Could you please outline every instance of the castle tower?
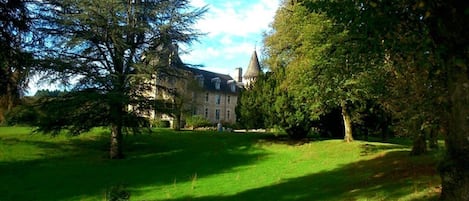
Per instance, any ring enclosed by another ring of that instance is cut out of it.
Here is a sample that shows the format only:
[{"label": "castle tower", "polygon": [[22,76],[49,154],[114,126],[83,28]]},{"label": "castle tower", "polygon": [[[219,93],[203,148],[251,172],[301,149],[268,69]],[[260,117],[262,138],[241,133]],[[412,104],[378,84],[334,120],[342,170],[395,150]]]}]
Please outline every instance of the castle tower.
[{"label": "castle tower", "polygon": [[246,88],[249,88],[255,81],[259,75],[260,75],[261,71],[260,67],[259,62],[256,51],[254,51],[251,57],[249,65],[246,72],[243,76]]}]

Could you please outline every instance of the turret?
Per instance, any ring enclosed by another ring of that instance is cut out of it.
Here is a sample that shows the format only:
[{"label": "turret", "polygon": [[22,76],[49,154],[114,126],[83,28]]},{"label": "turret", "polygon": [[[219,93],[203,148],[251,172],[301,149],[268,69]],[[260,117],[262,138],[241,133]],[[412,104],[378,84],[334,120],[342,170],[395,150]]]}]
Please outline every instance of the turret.
[{"label": "turret", "polygon": [[248,66],[247,70],[243,77],[244,79],[245,85],[247,88],[251,86],[255,81],[259,75],[260,75],[261,71],[260,67],[259,62],[256,51],[254,51],[251,57],[250,62]]}]

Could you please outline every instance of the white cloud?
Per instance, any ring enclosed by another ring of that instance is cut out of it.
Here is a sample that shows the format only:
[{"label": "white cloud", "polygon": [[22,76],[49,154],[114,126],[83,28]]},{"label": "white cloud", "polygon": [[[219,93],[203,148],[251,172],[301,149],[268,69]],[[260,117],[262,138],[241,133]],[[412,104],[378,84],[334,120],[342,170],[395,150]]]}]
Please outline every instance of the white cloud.
[{"label": "white cloud", "polygon": [[254,48],[261,45],[263,32],[268,31],[270,23],[272,22],[281,0],[247,0],[231,1],[209,0],[192,0],[192,5],[197,7],[208,6],[209,10],[199,22],[194,27],[207,35],[200,38],[200,43],[196,43],[185,49],[190,50],[188,54],[180,55],[184,62],[195,64],[204,64],[204,69],[226,74],[231,73],[235,67],[241,67],[246,68]]},{"label": "white cloud", "polygon": [[191,3],[191,5],[197,8],[200,8],[205,6],[208,4],[203,0],[193,0],[189,3]]},{"label": "white cloud", "polygon": [[[279,3],[278,1],[266,0],[262,0],[252,5],[251,1],[238,1],[234,2],[230,1],[223,4],[209,4],[209,9],[202,20],[197,23],[196,27],[203,32],[208,33],[210,37],[212,37],[223,34],[238,36],[245,36],[251,33],[258,33],[264,30],[267,30],[269,25],[272,20]],[[202,5],[205,3],[209,3],[202,0],[195,0],[192,5]]]}]

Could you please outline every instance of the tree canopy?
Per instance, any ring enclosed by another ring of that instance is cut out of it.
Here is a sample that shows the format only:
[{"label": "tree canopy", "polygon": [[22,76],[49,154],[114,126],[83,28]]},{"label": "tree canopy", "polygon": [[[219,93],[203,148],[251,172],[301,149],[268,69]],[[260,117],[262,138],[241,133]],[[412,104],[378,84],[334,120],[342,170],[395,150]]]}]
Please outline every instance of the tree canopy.
[{"label": "tree canopy", "polygon": [[[425,130],[438,131],[445,135],[448,154],[441,168],[443,184],[442,200],[465,200],[469,198],[469,177],[467,160],[469,152],[467,120],[468,108],[467,81],[469,77],[468,63],[469,39],[467,35],[469,7],[467,2],[452,0],[448,1],[432,0],[365,1],[361,0],[343,1],[317,0],[285,0],[278,11],[273,26],[273,31],[266,36],[265,43],[268,57],[267,64],[272,71],[280,75],[278,88],[283,90],[289,100],[281,102],[290,117],[297,120],[290,123],[304,124],[304,114],[309,112],[309,118],[315,118],[326,111],[332,106],[341,106],[347,132],[347,115],[353,116],[349,108],[356,108],[364,102],[371,100],[392,113],[396,119],[398,131],[413,135],[415,143],[413,153],[417,154],[425,150]],[[346,140],[352,135],[346,135]],[[281,97],[276,100],[285,99]]]},{"label": "tree canopy", "polygon": [[4,114],[10,110],[19,103],[21,95],[26,90],[29,78],[29,69],[32,64],[31,60],[33,59],[32,54],[27,51],[25,47],[27,43],[27,34],[29,33],[32,22],[30,13],[25,0],[7,0],[0,2],[0,123],[4,122]]},{"label": "tree canopy", "polygon": [[[70,0],[60,1],[48,0],[41,4],[43,24],[37,29],[48,35],[41,57],[44,64],[42,69],[52,81],[59,81],[72,85],[72,90],[64,96],[44,100],[43,110],[48,111],[43,120],[39,122],[39,130],[47,132],[56,132],[65,128],[73,134],[79,134],[96,126],[109,126],[111,130],[111,143],[110,158],[123,158],[122,147],[122,133],[125,128],[136,128],[148,122],[137,111],[153,110],[156,101],[148,95],[154,87],[151,81],[157,70],[170,67],[171,50],[168,46],[177,43],[189,43],[198,37],[199,33],[192,28],[193,23],[204,13],[205,8],[192,8],[187,0],[161,1],[126,1],[120,0],[76,1]],[[133,110],[127,108],[132,104]]]}]

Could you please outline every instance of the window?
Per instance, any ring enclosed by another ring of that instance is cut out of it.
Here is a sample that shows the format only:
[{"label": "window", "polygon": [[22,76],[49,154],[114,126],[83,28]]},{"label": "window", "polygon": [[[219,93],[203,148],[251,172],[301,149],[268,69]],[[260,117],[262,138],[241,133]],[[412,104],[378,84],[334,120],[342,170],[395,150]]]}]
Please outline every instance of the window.
[{"label": "window", "polygon": [[230,104],[231,100],[230,101],[230,96],[227,96],[227,103]]},{"label": "window", "polygon": [[234,80],[229,80],[228,79],[227,84],[230,88],[232,93],[233,92],[236,92],[236,81]]},{"label": "window", "polygon": [[195,77],[195,78],[197,81],[200,87],[203,87],[204,83],[204,77],[202,75],[198,75],[196,76]]},{"label": "window", "polygon": [[220,90],[221,79],[218,77],[213,78],[211,81],[211,82],[215,84],[214,85],[216,90]]},{"label": "window", "polygon": [[231,90],[232,92],[236,92],[236,85],[237,84],[233,83],[231,85]]},{"label": "window", "polygon": [[206,93],[205,100],[207,102],[209,102],[209,93]]},{"label": "window", "polygon": [[197,115],[197,107],[193,107],[192,115]]},{"label": "window", "polygon": [[216,120],[220,120],[220,109],[216,109],[215,114],[215,118]]},{"label": "window", "polygon": [[208,108],[205,108],[205,118],[208,118]]},{"label": "window", "polygon": [[220,95],[216,95],[215,99],[216,97],[216,100],[215,101],[218,106],[221,102],[221,96]]},{"label": "window", "polygon": [[227,119],[230,120],[230,110],[227,110]]}]

